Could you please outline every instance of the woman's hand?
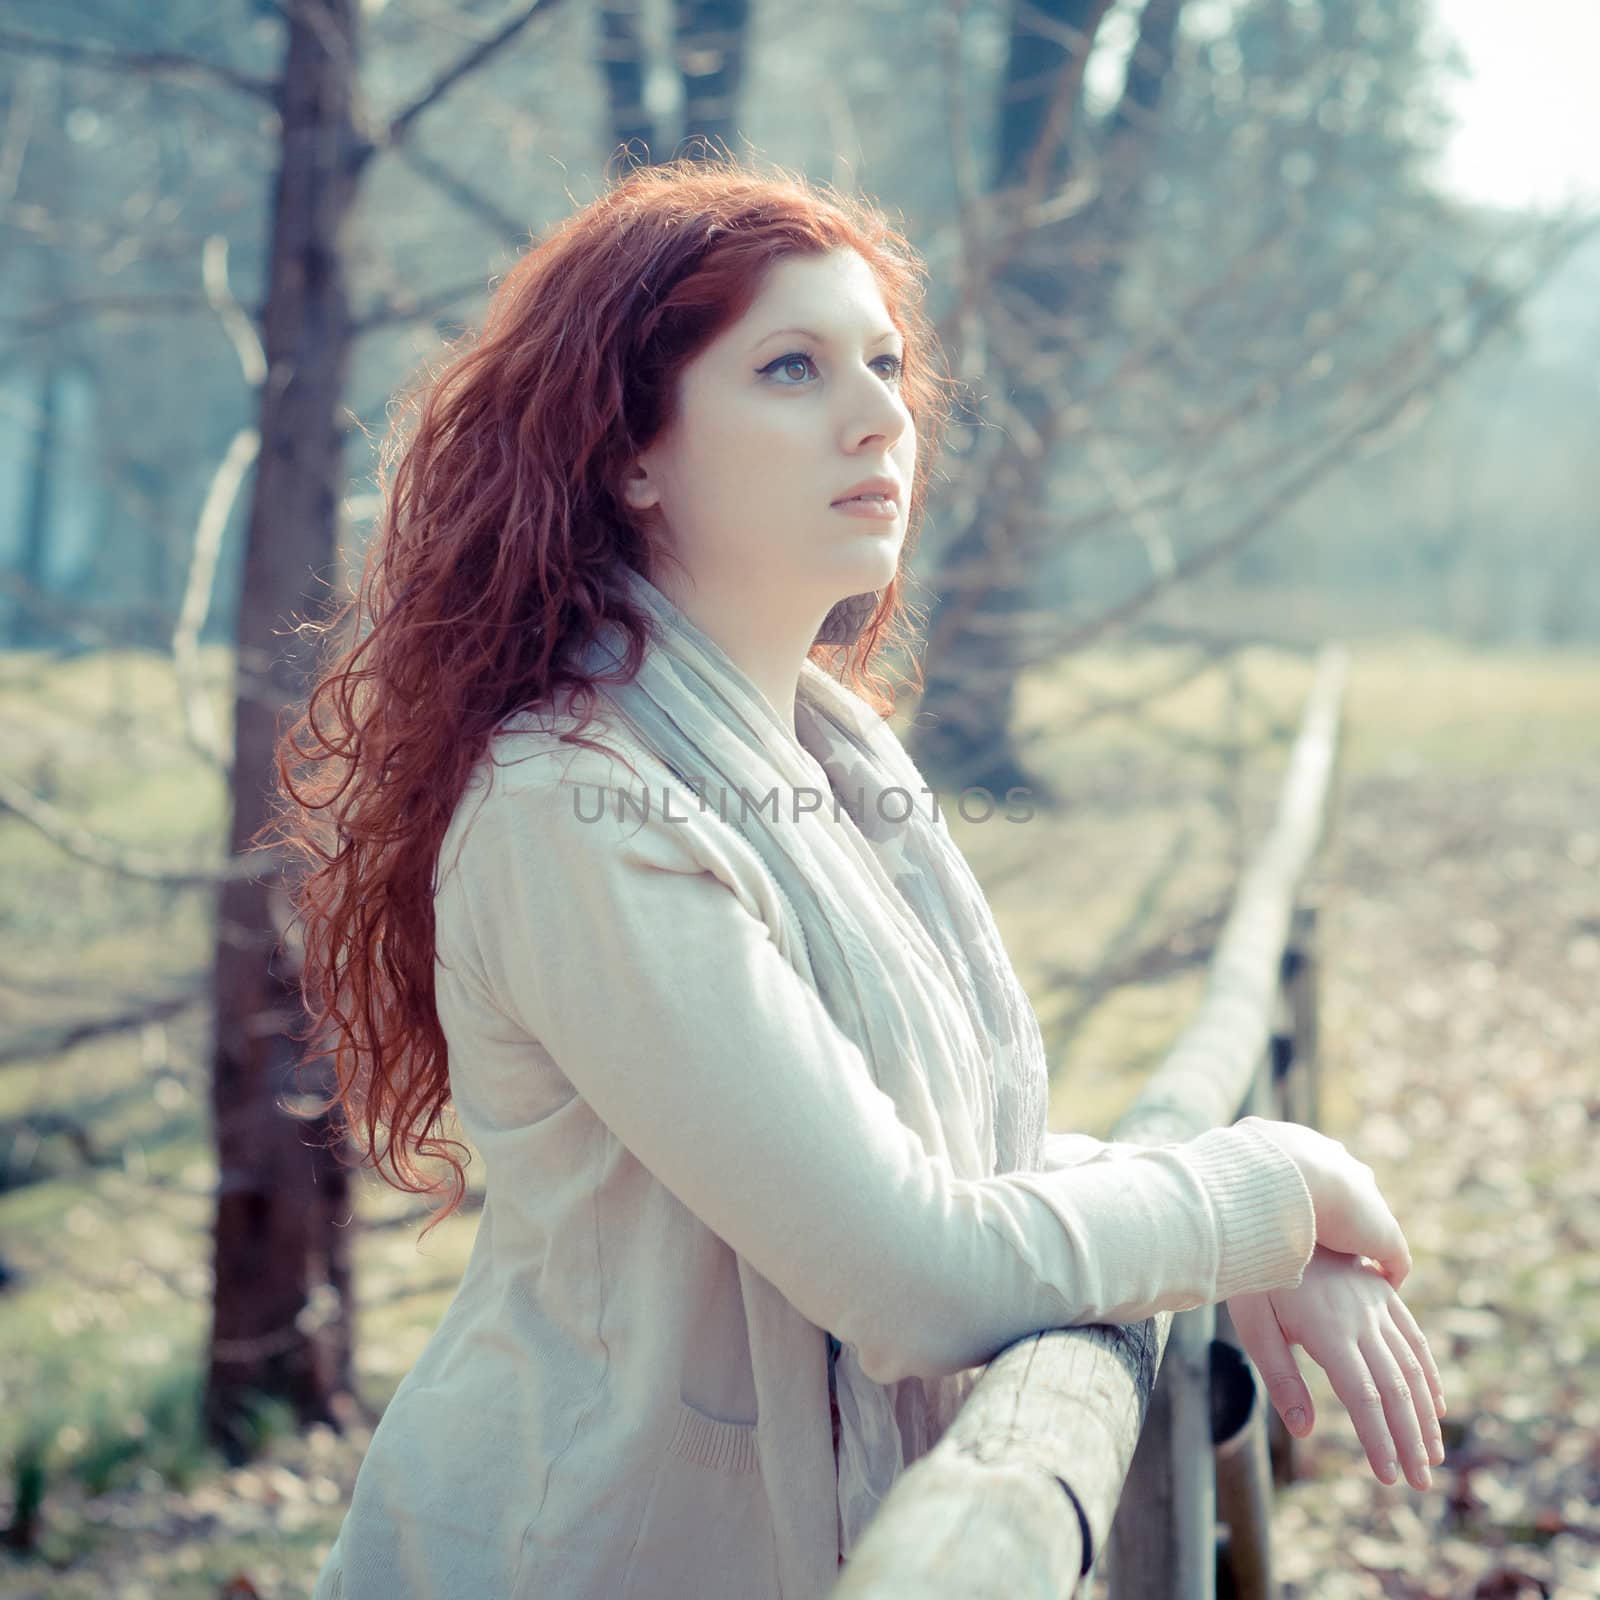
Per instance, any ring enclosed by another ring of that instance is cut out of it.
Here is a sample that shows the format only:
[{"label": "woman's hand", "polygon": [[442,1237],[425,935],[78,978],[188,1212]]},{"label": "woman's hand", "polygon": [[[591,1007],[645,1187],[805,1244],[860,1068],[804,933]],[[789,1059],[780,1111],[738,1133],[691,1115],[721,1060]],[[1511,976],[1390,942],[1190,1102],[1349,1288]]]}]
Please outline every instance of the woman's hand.
[{"label": "woman's hand", "polygon": [[1233,1296],[1226,1303],[1240,1342],[1262,1376],[1273,1404],[1294,1437],[1305,1437],[1312,1431],[1314,1406],[1289,1346],[1299,1344],[1325,1370],[1336,1394],[1350,1414],[1376,1476],[1385,1483],[1395,1482],[1394,1463],[1402,1462],[1409,1482],[1420,1490],[1431,1486],[1428,1464],[1444,1461],[1439,1418],[1445,1411],[1441,1382],[1425,1337],[1392,1285],[1373,1263],[1317,1245],[1297,1287]]},{"label": "woman's hand", "polygon": [[1350,1154],[1343,1144],[1303,1124],[1248,1116],[1238,1124],[1250,1126],[1276,1143],[1297,1165],[1312,1197],[1317,1243],[1336,1253],[1372,1258],[1395,1289],[1403,1283],[1411,1268],[1410,1252],[1402,1230],[1378,1188],[1373,1170]]}]

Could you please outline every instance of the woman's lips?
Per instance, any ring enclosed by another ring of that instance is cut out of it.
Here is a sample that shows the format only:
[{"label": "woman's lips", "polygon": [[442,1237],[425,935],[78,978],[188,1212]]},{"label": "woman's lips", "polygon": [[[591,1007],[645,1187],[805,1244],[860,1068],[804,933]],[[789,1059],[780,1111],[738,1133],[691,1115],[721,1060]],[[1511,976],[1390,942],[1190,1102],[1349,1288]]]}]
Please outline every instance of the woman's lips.
[{"label": "woman's lips", "polygon": [[886,522],[896,521],[899,513],[898,503],[890,500],[857,498],[838,502],[832,507],[843,514]]}]

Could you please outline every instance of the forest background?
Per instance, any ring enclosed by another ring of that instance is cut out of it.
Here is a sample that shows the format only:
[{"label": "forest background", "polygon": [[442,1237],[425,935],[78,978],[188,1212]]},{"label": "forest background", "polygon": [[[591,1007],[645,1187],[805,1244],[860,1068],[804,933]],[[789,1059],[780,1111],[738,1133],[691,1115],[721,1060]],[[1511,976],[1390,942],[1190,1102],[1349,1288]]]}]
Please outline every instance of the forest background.
[{"label": "forest background", "polygon": [[[264,955],[279,930],[268,868],[240,848],[262,815],[266,738],[308,662],[288,625],[345,580],[377,513],[376,452],[395,392],[480,314],[490,285],[538,232],[599,192],[609,161],[733,149],[875,197],[927,257],[930,311],[966,389],[916,560],[928,683],[896,715],[916,758],[941,789],[1026,782],[1043,801],[1037,826],[1017,832],[956,822],[1044,1025],[1053,1063],[1052,1125],[1106,1133],[1193,1009],[1237,875],[1266,826],[1318,647],[1341,640],[1353,653],[1336,825],[1309,889],[1326,929],[1324,1124],[1376,1166],[1417,1250],[1416,1307],[1446,1366],[1451,1454],[1428,1497],[1363,1482],[1352,1431],[1324,1389],[1308,1475],[1275,1509],[1282,1573],[1293,1595],[1600,1594],[1595,1175],[1600,743],[1600,214],[1587,202],[1489,203],[1446,181],[1464,60],[1445,5],[1419,0],[837,0],[538,0],[13,0],[0,29],[0,1512],[6,1594],[303,1594],[335,1528],[364,1437],[454,1289],[482,1200],[417,1244],[427,1209],[308,1148],[293,1107],[292,992]],[[1550,60],[1585,49],[1585,7],[1530,9],[1525,27]]]}]

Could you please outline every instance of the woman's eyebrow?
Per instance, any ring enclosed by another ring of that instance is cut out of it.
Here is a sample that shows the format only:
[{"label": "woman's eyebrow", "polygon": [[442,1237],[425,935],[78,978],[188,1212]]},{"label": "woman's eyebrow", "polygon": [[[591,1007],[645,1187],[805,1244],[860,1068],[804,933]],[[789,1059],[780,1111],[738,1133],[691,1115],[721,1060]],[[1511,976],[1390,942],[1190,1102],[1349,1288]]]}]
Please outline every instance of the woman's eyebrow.
[{"label": "woman's eyebrow", "polygon": [[[763,336],[751,348],[758,348],[769,340],[780,336],[795,335],[808,339],[815,343],[824,344],[830,343],[826,337],[804,328],[792,327],[773,331]],[[869,344],[879,344],[899,337],[899,330],[889,329],[875,335],[869,340]]]}]

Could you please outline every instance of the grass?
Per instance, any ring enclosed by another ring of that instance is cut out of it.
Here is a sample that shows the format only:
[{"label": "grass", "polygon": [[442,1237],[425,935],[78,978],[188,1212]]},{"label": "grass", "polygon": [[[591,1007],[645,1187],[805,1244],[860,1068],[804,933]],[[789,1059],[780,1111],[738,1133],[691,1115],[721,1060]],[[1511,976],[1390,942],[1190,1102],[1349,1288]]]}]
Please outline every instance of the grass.
[{"label": "grass", "polygon": [[[0,1236],[19,1279],[0,1299],[0,1494],[43,1496],[45,1556],[60,1567],[50,1592],[71,1599],[71,1564],[114,1530],[49,1515],[61,1488],[87,1495],[118,1484],[203,1482],[220,1464],[200,1445],[195,1415],[208,1322],[210,1193],[216,1176],[207,1125],[205,1015],[199,1006],[167,1023],[0,1066]],[[1132,948],[1228,902],[1240,840],[1227,817],[1236,798],[1251,840],[1269,821],[1287,749],[1283,740],[1252,750],[1236,787],[1210,749],[1234,737],[1227,682],[1215,671],[1161,700],[1147,726],[1111,716],[1079,724],[1090,707],[1174,675],[1183,657],[1153,648],[1079,657],[1023,682],[1018,717],[1031,761],[1060,789],[1063,805],[1020,824],[965,821],[947,805],[950,828],[987,890],[1005,941],[1039,1014],[1053,1065],[1051,1126],[1107,1132],[1200,998],[1204,948],[1152,981],[1127,984],[1080,1014],[1081,987],[1119,936]],[[220,776],[182,743],[177,695],[166,662],[134,651],[54,663],[0,656],[0,716],[10,731],[5,772],[92,831],[125,845],[189,861],[215,848],[226,794]],[[1355,645],[1347,706],[1346,778],[1438,769],[1462,774],[1600,763],[1600,655],[1473,652],[1430,638]],[[143,994],[201,985],[211,958],[211,896],[127,881],[75,863],[17,819],[0,817],[6,948],[0,997],[12,1036]],[[382,1317],[363,1316],[359,1374],[366,1400],[381,1407],[436,1325],[471,1246],[475,1217],[453,1216],[418,1247],[413,1230],[364,1231],[356,1255],[364,1302],[383,1301]],[[231,1569],[261,1566],[264,1548],[290,1572],[337,1526],[340,1506],[328,1503],[276,1538],[218,1538],[195,1560],[167,1569],[159,1593],[212,1593]],[[1292,731],[1312,677],[1308,658],[1262,647],[1240,658],[1237,732],[1254,747],[1274,724]],[[29,1146],[20,1128],[51,1115],[77,1120],[107,1161],[88,1169],[60,1132]],[[360,1185],[363,1217],[390,1216],[415,1204],[367,1174]],[[222,710],[229,663],[215,652],[205,660],[213,701]],[[285,1424],[266,1413],[264,1437]]]}]

